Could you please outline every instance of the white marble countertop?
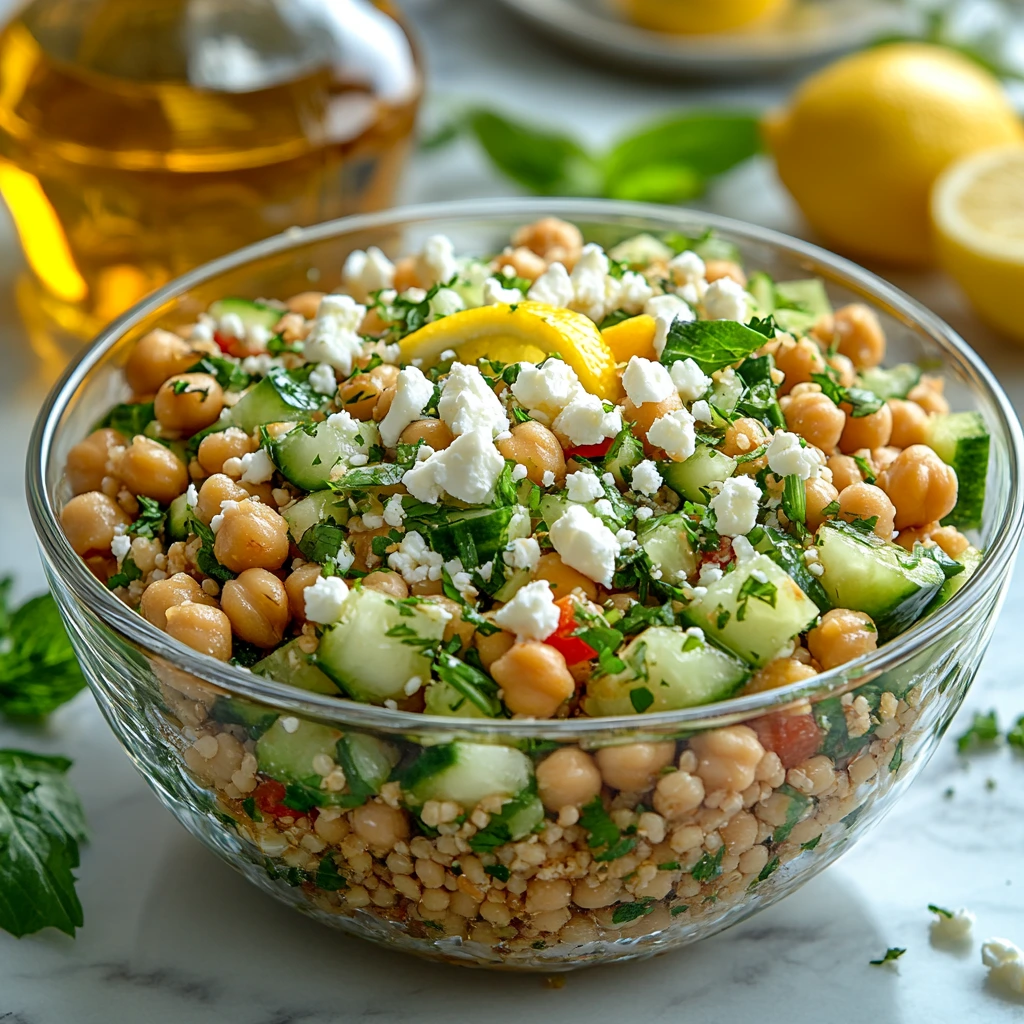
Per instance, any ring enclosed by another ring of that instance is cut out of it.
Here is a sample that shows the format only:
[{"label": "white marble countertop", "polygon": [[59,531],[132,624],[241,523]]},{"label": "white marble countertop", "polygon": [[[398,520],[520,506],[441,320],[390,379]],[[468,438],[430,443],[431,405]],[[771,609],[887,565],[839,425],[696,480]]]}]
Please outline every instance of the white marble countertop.
[{"label": "white marble countertop", "polygon": [[[0,1021],[21,1024],[303,1024],[360,1018],[426,1024],[481,1018],[499,1024],[555,1013],[567,1021],[732,1024],[748,1019],[791,1024],[834,1022],[1000,1024],[1024,1019],[1024,1003],[1012,1003],[988,987],[978,951],[979,940],[997,934],[1024,943],[1024,760],[1003,749],[960,762],[950,738],[891,816],[841,861],[781,904],[710,941],[656,960],[569,975],[560,991],[547,988],[540,977],[487,974],[422,963],[333,934],[258,893],[178,827],[156,801],[115,743],[88,694],[83,694],[35,735],[0,726],[0,746],[20,745],[74,757],[73,780],[83,799],[92,836],[78,873],[86,923],[75,942],[51,931],[17,941],[0,932]],[[486,0],[409,0],[407,5],[421,30],[436,95],[498,104],[513,113],[575,126],[580,136],[598,144],[657,112],[722,99],[761,106],[781,93],[782,86],[714,89],[614,76],[560,55]],[[14,325],[10,284],[17,262],[5,226],[0,252],[0,316],[5,371],[0,380],[0,475],[7,483],[0,495],[0,572],[15,572],[21,595],[37,591],[43,582],[21,488],[24,446],[48,373]],[[965,727],[973,710],[997,708],[1004,723],[1024,711],[1017,626],[1024,614],[1024,570],[1017,572],[987,659],[952,732]],[[979,326],[951,285],[932,274],[893,278],[952,322],[988,359],[1019,406],[1024,406],[1024,352],[1012,350]],[[468,146],[420,159],[407,182],[407,198],[417,201],[508,192]],[[707,207],[802,235],[807,233],[766,166],[751,166],[717,186]],[[979,918],[974,947],[962,956],[940,951],[929,944],[927,903],[973,908]],[[895,968],[872,968],[867,962],[895,944],[908,950]]]}]

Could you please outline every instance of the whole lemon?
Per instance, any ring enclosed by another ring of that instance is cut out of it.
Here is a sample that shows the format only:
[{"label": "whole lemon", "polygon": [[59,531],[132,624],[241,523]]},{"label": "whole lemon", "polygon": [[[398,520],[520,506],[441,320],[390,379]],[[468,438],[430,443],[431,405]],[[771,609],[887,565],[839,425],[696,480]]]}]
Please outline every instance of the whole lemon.
[{"label": "whole lemon", "polygon": [[790,6],[791,0],[617,0],[628,18],[642,27],[656,31],[678,34],[702,34],[726,32],[768,21]]},{"label": "whole lemon", "polygon": [[916,43],[885,45],[850,56],[809,78],[800,86],[786,109],[768,115],[762,127],[782,180],[808,220],[835,247],[856,256],[894,264],[923,265],[933,261],[928,205],[931,185],[946,166],[968,153],[1024,140],[1024,131],[998,80],[967,59],[942,47]]}]

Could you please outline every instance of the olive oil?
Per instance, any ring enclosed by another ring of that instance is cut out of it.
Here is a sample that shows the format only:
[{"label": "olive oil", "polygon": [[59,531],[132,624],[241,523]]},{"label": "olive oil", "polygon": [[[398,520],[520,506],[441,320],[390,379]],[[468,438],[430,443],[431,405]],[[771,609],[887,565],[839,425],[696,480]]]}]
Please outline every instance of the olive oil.
[{"label": "olive oil", "polygon": [[415,52],[387,5],[360,0],[34,0],[0,34],[0,193],[8,206],[34,278],[19,289],[19,304],[34,321],[39,315],[76,337],[88,337],[147,292],[196,265],[283,229],[389,205],[409,149],[421,87]]}]

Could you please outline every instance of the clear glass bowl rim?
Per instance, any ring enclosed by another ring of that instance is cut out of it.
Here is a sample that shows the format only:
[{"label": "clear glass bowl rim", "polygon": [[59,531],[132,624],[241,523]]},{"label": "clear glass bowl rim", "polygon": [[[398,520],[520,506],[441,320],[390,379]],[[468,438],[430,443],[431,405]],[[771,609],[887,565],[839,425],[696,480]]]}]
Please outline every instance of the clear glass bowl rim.
[{"label": "clear glass bowl rim", "polygon": [[[425,204],[348,217],[277,235],[200,266],[156,291],[111,323],[69,366],[43,403],[29,442],[26,482],[31,515],[43,553],[79,602],[94,611],[105,624],[147,652],[233,695],[263,703],[286,712],[394,734],[499,736],[567,741],[593,733],[695,730],[743,721],[806,699],[817,700],[848,690],[853,681],[891,669],[946,633],[976,596],[998,587],[1017,546],[1024,520],[1024,491],[1019,476],[1024,454],[1024,436],[1010,401],[982,360],[951,327],[914,299],[860,266],[814,245],[773,230],[701,211],[648,204],[586,199],[508,198]],[[748,242],[762,244],[828,268],[832,280],[860,292],[866,300],[884,303],[908,324],[928,336],[994,405],[1007,446],[1010,480],[1006,514],[994,530],[995,539],[973,577],[945,606],[872,654],[790,686],[682,710],[654,714],[556,720],[459,719],[396,711],[300,690],[194,652],[175,641],[119,601],[91,573],[66,540],[45,483],[53,444],[66,408],[91,371],[125,333],[163,305],[202,283],[250,262],[344,234],[440,220],[482,220],[513,217],[524,222],[551,215],[599,222],[605,218],[644,218],[663,222],[665,229],[717,228]]]}]

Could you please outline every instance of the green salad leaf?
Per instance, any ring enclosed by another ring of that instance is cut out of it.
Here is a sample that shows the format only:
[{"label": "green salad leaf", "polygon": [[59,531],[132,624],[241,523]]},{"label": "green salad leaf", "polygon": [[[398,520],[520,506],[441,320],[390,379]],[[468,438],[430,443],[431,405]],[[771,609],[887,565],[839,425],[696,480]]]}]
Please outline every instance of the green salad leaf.
[{"label": "green salad leaf", "polygon": [[720,320],[684,321],[676,319],[670,327],[660,362],[667,366],[687,358],[693,359],[705,373],[709,374],[741,361],[765,344],[765,338],[761,333],[735,321]]},{"label": "green salad leaf", "polygon": [[97,427],[109,427],[115,430],[129,440],[135,436],[143,433],[145,429],[155,418],[155,409],[153,401],[144,403],[125,403],[114,406],[103,420],[98,423]]}]

